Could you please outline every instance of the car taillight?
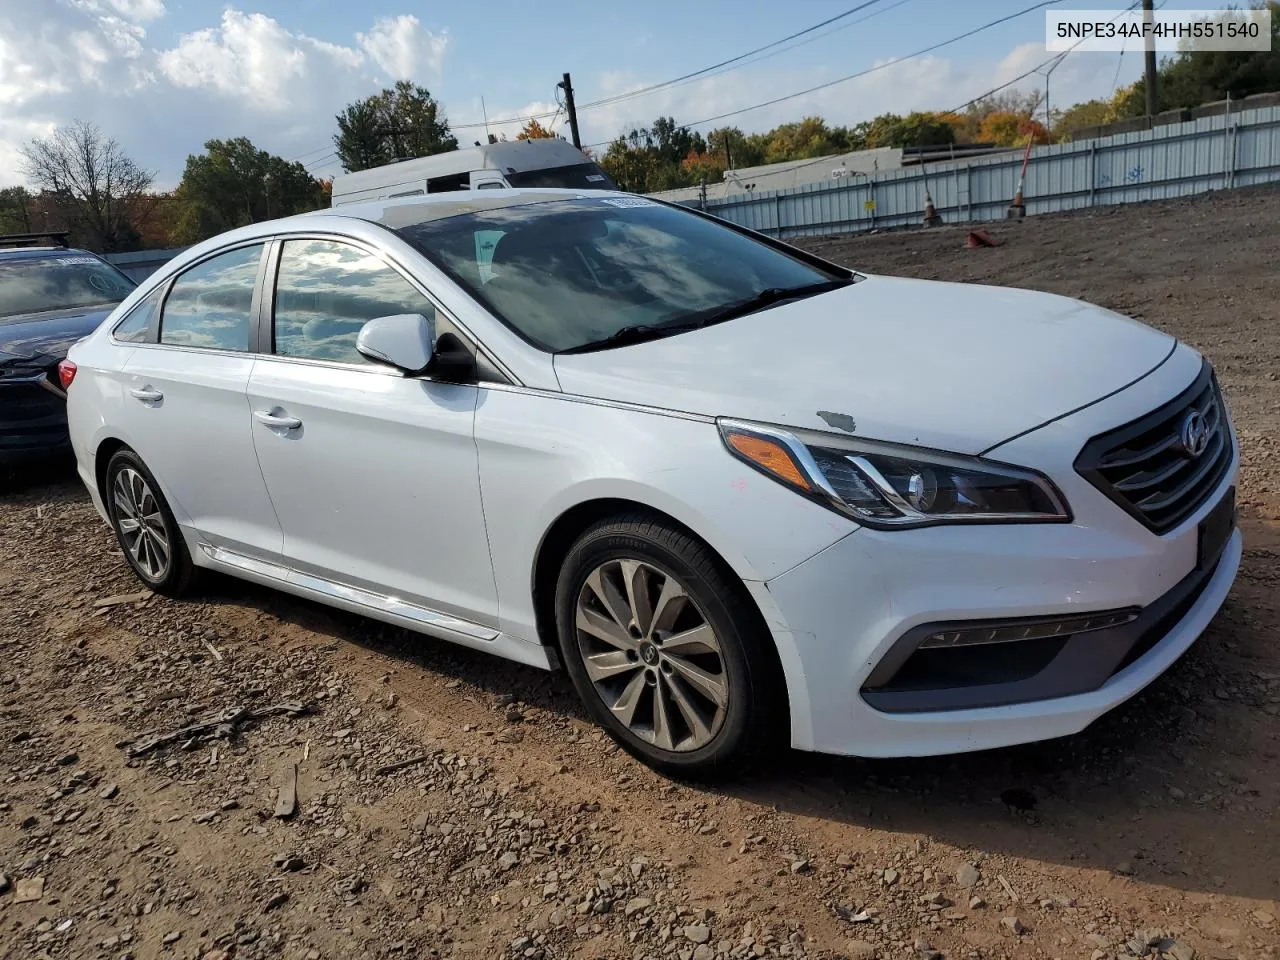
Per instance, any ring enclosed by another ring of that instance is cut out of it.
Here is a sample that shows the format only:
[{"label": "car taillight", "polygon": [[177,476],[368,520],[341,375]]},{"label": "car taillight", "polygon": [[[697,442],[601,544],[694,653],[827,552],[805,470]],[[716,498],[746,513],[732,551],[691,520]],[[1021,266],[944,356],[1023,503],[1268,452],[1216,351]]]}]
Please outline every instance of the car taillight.
[{"label": "car taillight", "polygon": [[75,378],[77,371],[77,365],[70,360],[64,359],[58,363],[57,369],[59,379],[61,386],[64,391],[68,390]]}]

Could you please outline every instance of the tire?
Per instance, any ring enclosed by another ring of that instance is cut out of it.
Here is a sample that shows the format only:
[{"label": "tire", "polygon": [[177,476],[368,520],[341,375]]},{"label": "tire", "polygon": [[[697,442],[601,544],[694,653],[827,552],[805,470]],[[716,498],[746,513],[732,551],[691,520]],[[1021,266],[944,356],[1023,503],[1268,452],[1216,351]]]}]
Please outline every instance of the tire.
[{"label": "tire", "polygon": [[189,590],[195,578],[195,568],[178,525],[154,477],[135,452],[123,447],[111,457],[105,473],[103,495],[111,525],[126,560],[138,578],[154,592],[170,597],[179,597]]},{"label": "tire", "polygon": [[722,780],[738,775],[754,762],[786,746],[788,726],[781,671],[772,639],[741,582],[707,546],[672,526],[639,514],[603,520],[585,531],[569,550],[561,569],[556,592],[557,632],[567,670],[590,715],[628,752],[662,773],[689,780]]}]

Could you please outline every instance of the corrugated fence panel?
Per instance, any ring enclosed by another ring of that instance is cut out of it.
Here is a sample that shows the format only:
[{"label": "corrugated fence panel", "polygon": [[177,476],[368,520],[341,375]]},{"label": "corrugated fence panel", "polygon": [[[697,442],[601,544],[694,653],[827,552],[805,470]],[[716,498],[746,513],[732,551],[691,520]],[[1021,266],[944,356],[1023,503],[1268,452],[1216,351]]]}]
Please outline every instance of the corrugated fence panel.
[{"label": "corrugated fence panel", "polygon": [[[1024,181],[1024,203],[1029,214],[1162,199],[1232,187],[1280,181],[1280,107],[1267,107],[1076,143],[1050,145],[1033,149]],[[805,185],[791,189],[708,200],[706,211],[761,232],[787,237],[846,233],[921,224],[927,191],[944,222],[957,223],[1003,218],[1017,188],[1023,155],[1013,152],[1004,155],[944,162]]]}]

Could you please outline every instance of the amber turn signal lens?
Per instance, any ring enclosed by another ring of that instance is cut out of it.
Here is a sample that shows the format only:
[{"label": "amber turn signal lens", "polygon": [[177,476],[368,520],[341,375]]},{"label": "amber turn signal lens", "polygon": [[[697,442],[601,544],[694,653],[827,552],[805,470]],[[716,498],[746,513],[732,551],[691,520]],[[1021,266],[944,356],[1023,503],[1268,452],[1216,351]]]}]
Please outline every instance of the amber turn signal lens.
[{"label": "amber turn signal lens", "polygon": [[811,490],[811,485],[784,446],[777,441],[753,435],[735,432],[728,432],[725,437],[729,445],[742,456],[783,481],[804,490]]}]

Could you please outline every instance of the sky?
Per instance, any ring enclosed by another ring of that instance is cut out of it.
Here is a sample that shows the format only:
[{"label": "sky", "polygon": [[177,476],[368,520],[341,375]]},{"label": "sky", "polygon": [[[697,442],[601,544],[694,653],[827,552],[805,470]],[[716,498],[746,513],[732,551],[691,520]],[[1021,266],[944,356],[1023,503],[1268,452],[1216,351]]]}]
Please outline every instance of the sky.
[{"label": "sky", "polygon": [[[557,111],[556,85],[565,70],[572,73],[583,144],[600,143],[664,114],[689,125],[875,67],[870,74],[803,96],[694,127],[703,131],[730,122],[750,133],[813,114],[847,125],[887,112],[952,108],[1046,61],[1044,11],[1039,9],[917,58],[893,61],[1030,6],[1035,0],[874,0],[861,10],[785,46],[681,84],[595,106],[590,105],[700,70],[805,29],[868,0],[648,0],[642,3],[572,0],[431,3],[405,0],[0,0],[0,187],[24,182],[19,147],[74,120],[93,121],[168,190],[179,182],[186,158],[210,139],[247,136],[260,148],[303,163],[318,177],[342,172],[333,152],[334,116],[347,104],[405,78],[427,87],[441,103],[462,144],[483,138],[485,130],[514,136],[521,125],[500,120]],[[1110,93],[1141,74],[1141,53],[1073,53],[1051,73],[1049,95],[1054,108]],[[1104,8],[1107,0],[1067,0],[1056,7]],[[1166,0],[1169,8],[1205,6],[1203,0]],[[1044,87],[1044,78],[1036,73],[1016,88]],[[554,128],[569,136],[563,111]]]}]

